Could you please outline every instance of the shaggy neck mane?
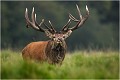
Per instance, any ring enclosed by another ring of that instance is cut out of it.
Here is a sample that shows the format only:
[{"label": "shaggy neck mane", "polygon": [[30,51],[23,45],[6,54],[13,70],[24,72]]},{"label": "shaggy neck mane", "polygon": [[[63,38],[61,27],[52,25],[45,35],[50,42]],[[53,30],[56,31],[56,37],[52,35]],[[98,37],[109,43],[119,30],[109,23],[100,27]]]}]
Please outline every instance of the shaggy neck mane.
[{"label": "shaggy neck mane", "polygon": [[62,61],[64,59],[66,50],[66,43],[64,42],[60,44],[58,44],[51,40],[50,42],[49,40],[46,50],[47,48],[46,52],[46,56],[47,54],[48,59],[52,60],[54,63],[58,63]]}]

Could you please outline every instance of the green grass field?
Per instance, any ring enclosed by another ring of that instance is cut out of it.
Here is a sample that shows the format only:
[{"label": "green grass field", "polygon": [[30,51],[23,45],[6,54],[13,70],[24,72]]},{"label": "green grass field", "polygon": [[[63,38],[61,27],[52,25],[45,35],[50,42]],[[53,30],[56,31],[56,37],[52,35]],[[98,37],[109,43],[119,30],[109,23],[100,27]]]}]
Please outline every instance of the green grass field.
[{"label": "green grass field", "polygon": [[68,79],[78,79],[76,78],[82,79],[86,79],[84,78],[91,79],[95,78],[94,79],[98,78],[103,79],[112,79],[110,78],[118,79],[119,77],[119,53],[114,51],[109,51],[105,52],[101,51],[89,51],[91,52],[83,51],[75,51],[74,54],[66,54],[65,60],[64,60],[62,65],[61,66],[55,65],[51,65],[47,63],[38,63],[33,61],[29,62],[27,62],[23,61],[22,57],[20,52],[15,52],[11,50],[2,50],[1,53],[1,78],[4,79],[9,79],[7,78],[14,79],[42,79],[49,79],[47,78],[54,79],[52,78],[59,79],[63,79],[61,78]]}]

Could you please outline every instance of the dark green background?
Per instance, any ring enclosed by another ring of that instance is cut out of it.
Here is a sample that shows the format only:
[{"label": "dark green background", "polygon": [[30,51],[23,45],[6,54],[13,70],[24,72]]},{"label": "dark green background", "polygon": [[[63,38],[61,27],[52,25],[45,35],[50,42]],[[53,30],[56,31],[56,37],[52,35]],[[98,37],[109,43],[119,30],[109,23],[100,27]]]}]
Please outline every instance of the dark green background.
[{"label": "dark green background", "polygon": [[[48,20],[52,20],[51,21],[53,25],[58,31],[65,25],[68,20],[68,13],[70,13],[76,17],[78,19],[79,17],[75,5],[78,4],[80,9],[82,13],[82,15],[85,15],[85,7],[87,4],[90,12],[90,16],[88,20],[85,23],[82,28],[80,28],[74,31],[71,36],[67,39],[68,48],[69,50],[80,49],[98,49],[96,50],[102,49],[106,50],[107,49],[118,50],[119,28],[119,2],[117,1],[82,1],[78,2],[72,1],[61,1],[57,2],[53,1],[47,2],[49,1],[2,1],[1,4],[1,31],[2,31],[1,35],[2,42],[1,40],[2,49],[10,48],[14,49],[18,49],[20,50],[29,43],[33,41],[49,40],[48,39],[44,33],[36,31],[31,28],[28,28],[28,30],[25,26],[26,24],[24,16],[25,8],[28,8],[29,12],[29,17],[32,17],[30,16],[33,6],[35,9],[35,11],[37,15],[37,21],[40,22],[43,17],[48,25]],[[72,23],[71,26],[72,27],[75,23]]]}]

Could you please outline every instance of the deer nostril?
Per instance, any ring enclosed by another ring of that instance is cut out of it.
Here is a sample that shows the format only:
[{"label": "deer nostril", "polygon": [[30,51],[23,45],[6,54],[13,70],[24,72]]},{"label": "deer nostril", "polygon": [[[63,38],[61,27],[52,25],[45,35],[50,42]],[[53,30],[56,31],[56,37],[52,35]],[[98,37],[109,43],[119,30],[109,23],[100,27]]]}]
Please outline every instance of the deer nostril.
[{"label": "deer nostril", "polygon": [[60,40],[57,41],[60,42]]},{"label": "deer nostril", "polygon": [[60,43],[61,41],[61,39],[59,37],[57,40],[57,43]]},{"label": "deer nostril", "polygon": [[59,42],[63,42],[63,40],[61,39],[59,39]]},{"label": "deer nostril", "polygon": [[58,41],[62,41],[59,37]]}]

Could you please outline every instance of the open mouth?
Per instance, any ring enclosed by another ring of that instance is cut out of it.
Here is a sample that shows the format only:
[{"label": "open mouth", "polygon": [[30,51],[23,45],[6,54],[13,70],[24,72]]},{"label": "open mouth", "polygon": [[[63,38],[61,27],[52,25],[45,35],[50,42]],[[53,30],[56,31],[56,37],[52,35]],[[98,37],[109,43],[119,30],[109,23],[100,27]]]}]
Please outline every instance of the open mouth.
[{"label": "open mouth", "polygon": [[57,43],[59,44],[63,42],[59,41]]},{"label": "open mouth", "polygon": [[62,43],[62,40],[60,39],[58,39],[57,43]]}]

